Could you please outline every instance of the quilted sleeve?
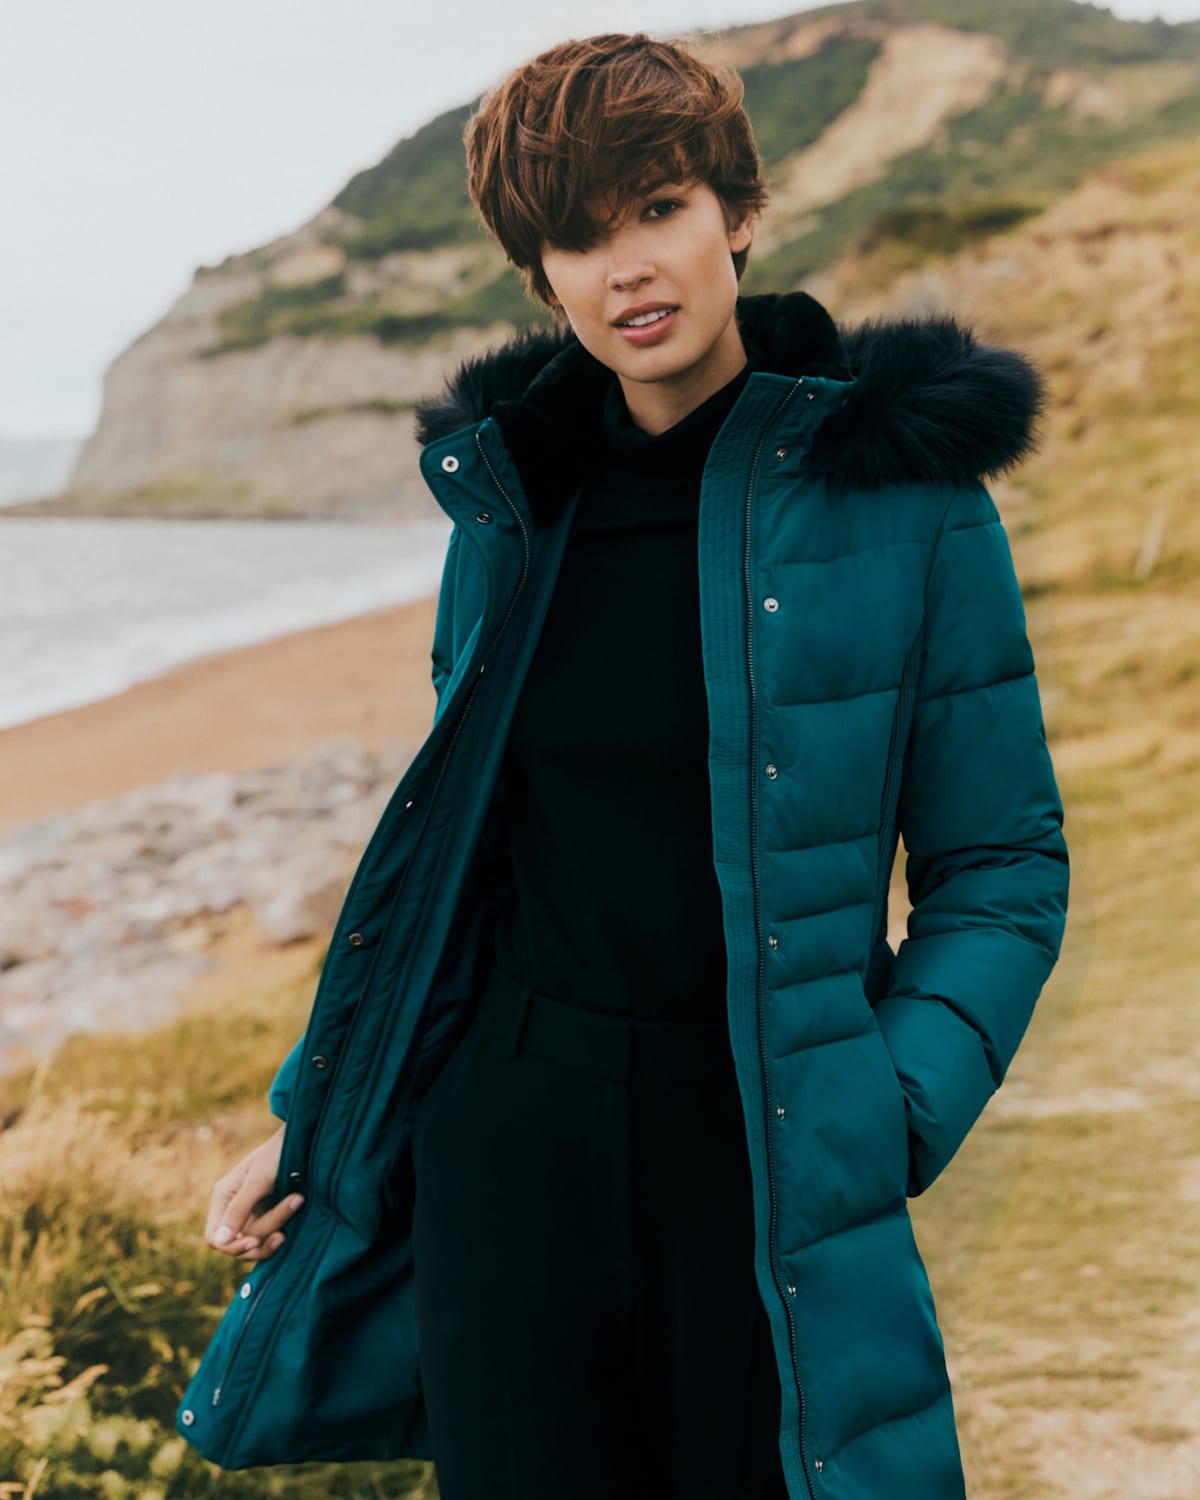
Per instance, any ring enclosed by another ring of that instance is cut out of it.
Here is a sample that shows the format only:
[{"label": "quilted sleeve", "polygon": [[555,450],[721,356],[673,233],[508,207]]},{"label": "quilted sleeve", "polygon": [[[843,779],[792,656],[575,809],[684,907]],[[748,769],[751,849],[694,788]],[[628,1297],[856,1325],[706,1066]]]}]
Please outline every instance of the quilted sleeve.
[{"label": "quilted sleeve", "polygon": [[909,1136],[909,1197],[920,1195],[938,1177],[1001,1082],[1032,1017],[1033,1007],[1060,953],[1068,900],[1069,866],[1061,801],[1048,748],[1023,603],[1006,534],[993,498],[980,482],[956,488],[943,518],[928,576],[922,661],[900,792],[899,819],[907,857],[906,878],[912,909],[876,1015],[906,1098]]},{"label": "quilted sleeve", "polygon": [[[452,671],[452,651],[455,583],[460,529],[456,526],[452,532],[447,547],[438,597],[431,651],[431,675],[437,698],[434,720],[435,724],[441,707],[443,689]],[[280,1066],[269,1088],[268,1101],[272,1115],[285,1122],[290,1108],[290,1102],[307,1031],[297,1041]]]}]

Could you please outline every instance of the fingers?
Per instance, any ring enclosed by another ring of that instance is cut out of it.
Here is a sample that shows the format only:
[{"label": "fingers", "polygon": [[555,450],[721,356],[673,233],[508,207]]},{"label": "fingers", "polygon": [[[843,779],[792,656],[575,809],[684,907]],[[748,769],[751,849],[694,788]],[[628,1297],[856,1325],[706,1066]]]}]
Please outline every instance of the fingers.
[{"label": "fingers", "polygon": [[[216,1247],[219,1243],[215,1237],[218,1228],[228,1220],[230,1205],[246,1176],[249,1161],[245,1160],[216,1181],[212,1192],[204,1234],[207,1243]],[[226,1225],[233,1229],[241,1229],[241,1224]]]},{"label": "fingers", "polygon": [[230,1252],[246,1260],[255,1261],[269,1258],[283,1244],[285,1233],[281,1225],[287,1223],[303,1205],[304,1200],[301,1195],[291,1195],[268,1211],[250,1220],[241,1235],[237,1236],[221,1248],[235,1247]]},{"label": "fingers", "polygon": [[[261,1212],[239,1213],[236,1197],[229,1205],[225,1214],[212,1233],[206,1233],[206,1241],[211,1247],[242,1258],[262,1259],[276,1250],[283,1241],[284,1227],[304,1205],[303,1195],[293,1194]],[[253,1208],[270,1200],[259,1199]]]},{"label": "fingers", "polygon": [[244,1232],[257,1238],[261,1243],[276,1232],[282,1231],[286,1225],[303,1206],[304,1198],[299,1194],[291,1194],[244,1224]]},{"label": "fingers", "polygon": [[239,1252],[234,1250],[240,1260],[252,1262],[268,1259],[277,1251],[284,1241],[284,1236],[281,1231],[277,1231],[260,1244],[249,1243],[247,1248]]},{"label": "fingers", "polygon": [[274,1251],[282,1243],[283,1227],[303,1204],[303,1195],[293,1193],[278,1203],[274,1201],[283,1135],[281,1126],[267,1141],[250,1152],[214,1185],[204,1232],[205,1241],[211,1247],[231,1255],[259,1259]]}]

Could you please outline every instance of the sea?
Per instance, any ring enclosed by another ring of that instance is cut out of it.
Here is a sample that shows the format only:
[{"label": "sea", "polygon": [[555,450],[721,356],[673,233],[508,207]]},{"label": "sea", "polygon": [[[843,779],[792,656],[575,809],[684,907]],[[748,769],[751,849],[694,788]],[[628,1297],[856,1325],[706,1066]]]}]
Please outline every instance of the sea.
[{"label": "sea", "polygon": [[103,698],[194,659],[436,594],[451,528],[448,517],[382,524],[324,520],[204,520],[6,516],[0,513],[0,729]]}]

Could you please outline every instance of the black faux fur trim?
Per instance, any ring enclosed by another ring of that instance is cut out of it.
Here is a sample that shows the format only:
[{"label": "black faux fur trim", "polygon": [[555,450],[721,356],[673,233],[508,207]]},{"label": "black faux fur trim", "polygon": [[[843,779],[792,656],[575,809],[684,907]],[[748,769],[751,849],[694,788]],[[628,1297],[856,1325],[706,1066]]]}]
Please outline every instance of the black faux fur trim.
[{"label": "black faux fur trim", "polygon": [[[735,313],[742,339],[755,368],[792,376],[819,376],[853,381],[847,401],[824,420],[814,438],[807,461],[838,489],[876,490],[896,481],[965,483],[1008,471],[1033,450],[1045,401],[1045,385],[1036,367],[1020,353],[979,343],[971,330],[948,314],[921,319],[869,320],[843,333],[822,305],[805,292],[738,296]],[[519,330],[500,345],[465,358],[450,376],[440,394],[417,405],[415,435],[421,446],[493,415],[522,477],[536,525],[548,520],[586,470],[590,450],[598,438],[597,403],[614,375],[585,349],[569,326]]]}]

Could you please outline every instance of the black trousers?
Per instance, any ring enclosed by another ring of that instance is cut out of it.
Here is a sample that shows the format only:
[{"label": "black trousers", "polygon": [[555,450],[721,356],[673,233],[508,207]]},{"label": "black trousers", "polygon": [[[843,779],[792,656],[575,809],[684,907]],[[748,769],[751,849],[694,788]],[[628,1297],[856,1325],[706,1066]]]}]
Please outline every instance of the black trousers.
[{"label": "black trousers", "polygon": [[442,1500],[773,1500],[788,1500],[779,1454],[780,1389],[766,1318],[753,1273],[752,1195],[743,1121],[726,1023],[629,1020],[555,1001],[493,968],[471,1024],[418,1109],[413,1144],[416,1184],[413,1241],[419,1348],[436,1471]]}]

